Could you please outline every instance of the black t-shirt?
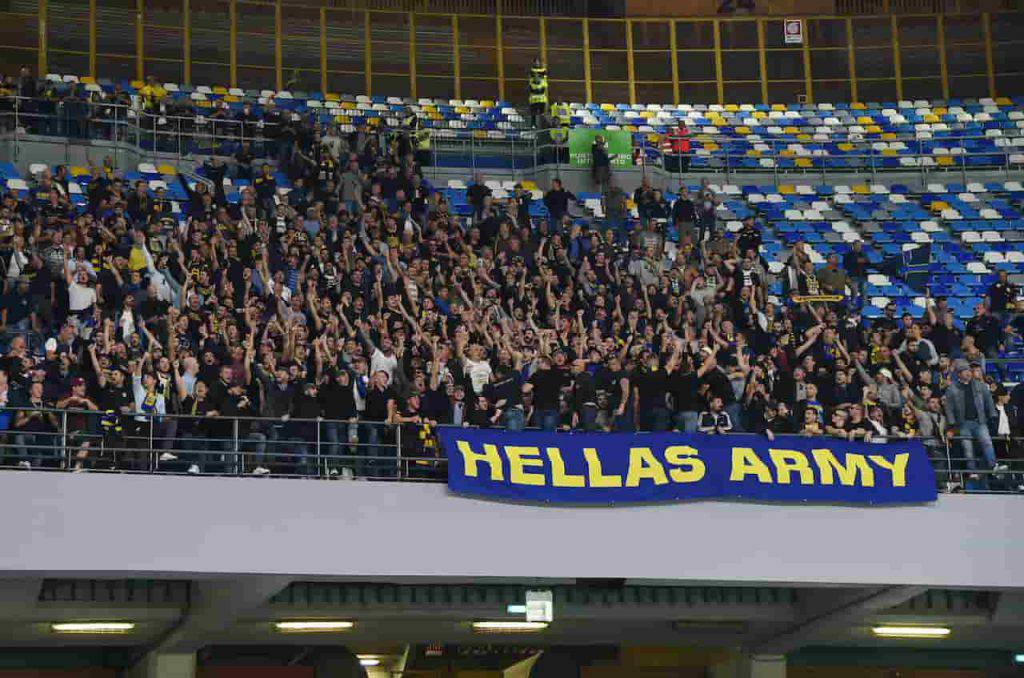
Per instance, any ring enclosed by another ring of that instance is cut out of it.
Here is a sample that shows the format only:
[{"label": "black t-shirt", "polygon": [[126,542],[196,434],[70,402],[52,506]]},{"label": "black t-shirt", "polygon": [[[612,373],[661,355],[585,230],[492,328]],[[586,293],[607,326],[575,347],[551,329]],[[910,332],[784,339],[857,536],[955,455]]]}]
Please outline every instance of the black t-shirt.
[{"label": "black t-shirt", "polygon": [[656,407],[665,407],[665,395],[667,388],[667,382],[666,373],[659,369],[642,373],[636,378],[636,386],[638,398],[638,406],[641,410]]},{"label": "black t-shirt", "polygon": [[578,410],[587,404],[596,405],[597,399],[597,390],[594,377],[588,372],[585,371],[581,373],[573,374],[573,399],[574,407]]},{"label": "black t-shirt", "polygon": [[702,407],[699,401],[698,388],[698,378],[694,372],[682,372],[676,371],[669,379],[669,389],[673,396],[676,411],[699,411]]},{"label": "black t-shirt", "polygon": [[535,409],[546,410],[558,409],[560,390],[566,384],[565,376],[558,370],[552,368],[544,370],[539,370],[530,377],[529,382],[533,385],[534,403]]},{"label": "black t-shirt", "polygon": [[385,421],[388,416],[388,402],[396,398],[394,390],[388,387],[383,390],[373,387],[367,391],[364,415],[365,419],[372,421]]},{"label": "black t-shirt", "polygon": [[991,302],[990,306],[992,311],[1000,312],[1005,311],[1009,303],[1015,301],[1017,295],[1016,286],[1009,283],[997,282],[993,284],[989,290],[989,295]]}]

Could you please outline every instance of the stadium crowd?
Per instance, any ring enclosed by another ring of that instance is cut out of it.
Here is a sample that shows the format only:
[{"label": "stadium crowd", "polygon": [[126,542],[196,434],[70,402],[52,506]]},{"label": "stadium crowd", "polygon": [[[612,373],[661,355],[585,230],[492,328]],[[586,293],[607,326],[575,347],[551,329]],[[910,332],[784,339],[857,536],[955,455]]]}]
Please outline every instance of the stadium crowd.
[{"label": "stadium crowd", "polygon": [[[398,427],[406,457],[436,455],[430,428],[439,425],[596,431],[661,431],[825,435],[871,442],[920,436],[938,463],[947,459],[947,440],[979,471],[1001,471],[1020,448],[1010,435],[1024,430],[1023,392],[1009,392],[984,369],[1015,327],[1018,290],[1002,275],[962,329],[942,298],[930,298],[920,317],[897,316],[892,305],[876,320],[861,317],[862,287],[871,267],[859,246],[817,268],[800,241],[793,245],[781,273],[773,274],[759,252],[763,231],[752,217],[734,234],[715,221],[718,199],[706,181],[695,196],[682,191],[673,205],[645,182],[632,196],[641,218],[629,218],[625,194],[608,181],[604,221],[581,215],[573,194],[555,180],[542,198],[550,217],[530,217],[531,192],[520,189],[500,200],[477,176],[467,190],[472,216],[454,217],[444,196],[423,178],[412,136],[361,128],[347,135],[300,120],[272,140],[273,156],[294,187],[281,193],[270,167],[242,148],[234,157],[208,160],[201,169],[211,185],[178,177],[188,197],[179,221],[164,191],[126,182],[111,162],[92,168],[84,209],[71,206],[66,167],[42,173],[27,193],[6,192],[0,211],[0,254],[5,268],[0,387],[6,458],[24,466],[45,462],[48,436],[63,426],[54,410],[67,410],[75,468],[111,465],[98,448],[140,436],[161,441],[159,463],[183,461],[190,471],[213,469],[233,438],[251,453],[244,472],[269,474],[285,444],[299,472],[309,471],[311,440],[321,440],[334,455],[356,454],[356,475],[393,475],[385,440]],[[237,203],[226,200],[222,180],[227,175],[252,178]],[[125,454],[115,463],[134,468],[155,462],[145,455]],[[785,295],[769,296],[766,285],[774,274],[782,277]]]}]

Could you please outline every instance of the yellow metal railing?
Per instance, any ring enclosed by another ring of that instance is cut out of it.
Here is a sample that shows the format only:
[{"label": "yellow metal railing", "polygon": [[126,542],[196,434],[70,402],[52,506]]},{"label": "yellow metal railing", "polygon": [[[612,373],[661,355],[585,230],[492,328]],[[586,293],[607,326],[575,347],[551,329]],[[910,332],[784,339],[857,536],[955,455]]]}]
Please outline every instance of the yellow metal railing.
[{"label": "yellow metal railing", "polygon": [[741,16],[615,19],[511,14],[522,4],[498,4],[499,13],[437,13],[345,6],[298,7],[285,0],[176,0],[158,5],[136,0],[23,0],[10,4],[0,19],[25,28],[6,32],[8,44],[0,46],[11,65],[35,62],[39,71],[141,80],[152,74],[160,80],[257,89],[290,87],[303,90],[422,97],[522,100],[529,64],[537,57],[549,68],[551,100],[672,103],[789,102],[800,97],[812,102],[1010,95],[1024,76],[1006,56],[1024,48],[1021,12],[894,14],[895,2],[906,9],[951,6],[922,0],[848,0],[851,15],[803,17],[803,43],[790,45],[783,41],[783,17]]}]

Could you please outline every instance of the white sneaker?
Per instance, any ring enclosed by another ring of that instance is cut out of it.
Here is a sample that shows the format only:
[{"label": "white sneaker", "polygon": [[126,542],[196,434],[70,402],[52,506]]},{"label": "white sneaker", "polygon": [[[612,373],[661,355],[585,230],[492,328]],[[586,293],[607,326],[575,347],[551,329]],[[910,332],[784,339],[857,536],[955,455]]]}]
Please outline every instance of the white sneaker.
[{"label": "white sneaker", "polygon": [[348,467],[343,467],[341,475],[342,479],[347,480],[355,480],[355,475],[352,469]]},{"label": "white sneaker", "polygon": [[187,471],[190,474],[200,474],[201,472],[199,467],[197,464],[194,464],[190,465]]},{"label": "white sneaker", "polygon": [[28,460],[23,460],[18,463],[18,467],[25,469],[31,469],[31,464]]},{"label": "white sneaker", "polygon": [[252,471],[252,475],[261,476],[267,475],[272,472],[268,469],[262,466],[258,466]]},{"label": "white sneaker", "polygon": [[1008,464],[1002,463],[998,463],[994,466],[993,471],[998,472],[1007,471],[1009,468]]},{"label": "white sneaker", "polygon": [[164,462],[171,461],[175,461],[179,458],[177,456],[169,452],[162,453],[159,458],[159,461]]}]

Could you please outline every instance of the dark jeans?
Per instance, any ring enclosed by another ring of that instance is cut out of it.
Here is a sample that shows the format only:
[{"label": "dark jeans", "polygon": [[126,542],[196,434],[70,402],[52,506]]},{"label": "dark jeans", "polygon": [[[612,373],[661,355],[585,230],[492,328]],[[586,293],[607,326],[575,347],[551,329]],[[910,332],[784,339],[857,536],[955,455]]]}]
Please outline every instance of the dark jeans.
[{"label": "dark jeans", "polygon": [[546,431],[553,431],[557,430],[560,418],[558,410],[554,409],[539,410],[539,409],[535,411],[534,421],[535,425]]},{"label": "dark jeans", "polygon": [[576,430],[582,430],[588,432],[598,431],[597,420],[598,409],[596,405],[590,404],[584,404],[579,412]]},{"label": "dark jeans", "polygon": [[668,431],[670,419],[670,414],[667,408],[659,406],[641,408],[640,417],[640,430],[647,432],[659,432]]}]

